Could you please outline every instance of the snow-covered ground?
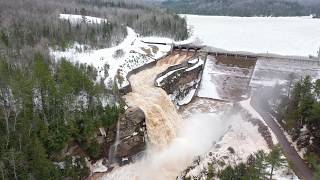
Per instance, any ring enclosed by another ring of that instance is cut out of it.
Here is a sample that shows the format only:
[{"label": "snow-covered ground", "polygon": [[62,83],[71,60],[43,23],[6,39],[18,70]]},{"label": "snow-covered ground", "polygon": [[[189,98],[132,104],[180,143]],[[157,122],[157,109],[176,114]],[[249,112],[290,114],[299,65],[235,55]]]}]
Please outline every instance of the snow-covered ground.
[{"label": "snow-covered ground", "polygon": [[[98,80],[103,78],[106,85],[110,85],[112,81],[117,74],[118,70],[123,78],[124,76],[124,82],[119,86],[126,86],[128,83],[126,76],[128,72],[145,64],[153,61],[165,55],[170,51],[171,47],[171,43],[179,44],[190,43],[194,41],[194,38],[191,38],[184,41],[178,42],[173,41],[172,39],[160,37],[140,37],[134,30],[129,27],[127,27],[128,36],[118,45],[114,47],[94,50],[84,50],[83,46],[76,43],[70,48],[65,51],[51,50],[51,55],[57,59],[64,57],[73,62],[77,62],[92,65],[98,70]],[[83,17],[80,15],[66,14],[60,14],[60,19],[69,19],[73,23],[77,23],[83,20]],[[85,16],[86,23],[100,23],[107,20],[95,17]],[[163,42],[168,43],[168,45],[148,44],[143,42]],[[108,76],[105,75],[105,66],[108,65]]]},{"label": "snow-covered ground", "polygon": [[[237,116],[236,123],[232,123],[228,130],[225,134],[220,141],[211,148],[208,153],[200,157],[200,161],[199,164],[187,173],[187,177],[198,177],[194,179],[206,179],[205,176],[201,172],[208,168],[208,163],[216,162],[214,168],[217,170],[225,168],[220,166],[216,161],[223,161],[227,165],[235,165],[235,163],[245,162],[248,156],[260,150],[265,150],[263,151],[269,152],[268,147],[262,136],[259,136],[258,127],[253,126],[250,122],[248,122]],[[232,148],[235,152],[234,154],[230,153],[229,148]]]},{"label": "snow-covered ground", "polygon": [[[64,51],[51,51],[51,54],[57,59],[64,57],[73,62],[77,62],[92,65],[98,70],[98,77],[103,78],[106,85],[113,80],[115,75],[117,75],[118,70],[120,70],[120,74],[125,78],[128,72],[145,64],[151,62],[160,57],[166,54],[170,50],[170,46],[160,45],[151,45],[143,43],[133,29],[127,27],[128,35],[124,41],[117,46],[109,48],[94,50],[82,51],[78,51],[76,47],[73,47]],[[105,65],[109,65],[108,74],[107,78],[105,75]],[[117,52],[122,51],[123,55],[120,57],[116,57]],[[121,85],[124,86],[129,83],[125,80]]]},{"label": "snow-covered ground", "polygon": [[[263,121],[263,124],[267,126],[267,125],[263,119],[257,111],[251,106],[250,101],[251,103],[251,98],[249,98],[249,99],[241,101],[240,104],[242,108],[246,111],[247,111],[248,115],[249,113],[252,118],[259,119],[262,123]],[[275,135],[271,129],[272,128],[268,127],[269,131],[270,131],[273,143],[276,144],[278,143],[278,141]]]},{"label": "snow-covered ground", "polygon": [[294,55],[307,56],[312,55],[316,56],[320,45],[320,20],[309,17],[237,17],[215,16],[180,15],[182,16],[186,16],[188,25],[193,29],[193,35],[200,38],[203,42],[203,44],[223,49],[234,51],[245,51],[257,53],[272,53],[284,55]]},{"label": "snow-covered ground", "polygon": [[69,20],[71,24],[75,24],[80,23],[84,21],[86,23],[90,23],[94,24],[92,23],[99,24],[105,22],[106,24],[107,20],[108,19],[98,18],[99,17],[86,16],[71,14],[60,14],[59,18],[61,19],[68,20]]},{"label": "snow-covered ground", "polygon": [[[236,114],[224,119],[226,124],[230,124],[224,133],[221,133],[221,138],[216,141],[208,151],[208,152],[200,156],[191,164],[183,174],[185,177],[189,177],[192,179],[207,179],[205,171],[208,169],[208,164],[212,163],[215,170],[223,169],[225,167],[221,162],[226,165],[235,165],[241,162],[245,162],[249,155],[261,150],[268,153],[270,150],[265,140],[260,134],[258,130],[258,126],[255,126],[241,116]],[[221,113],[221,108],[225,110],[229,103],[226,104],[211,100],[199,98],[185,109],[184,110],[183,117],[188,118],[198,117],[200,112],[202,120],[205,116],[209,116],[212,113],[216,112]],[[285,167],[275,171],[274,178],[278,180],[286,180],[291,179],[298,180],[299,178],[289,169]],[[240,102],[241,107],[245,110],[253,117],[263,121],[260,115],[254,110],[250,104],[250,99]],[[212,109],[202,108],[204,103],[215,108]],[[219,125],[212,127],[212,130],[221,130]],[[274,143],[278,143],[274,135],[271,131]],[[234,153],[230,153],[230,149],[234,149]]]}]

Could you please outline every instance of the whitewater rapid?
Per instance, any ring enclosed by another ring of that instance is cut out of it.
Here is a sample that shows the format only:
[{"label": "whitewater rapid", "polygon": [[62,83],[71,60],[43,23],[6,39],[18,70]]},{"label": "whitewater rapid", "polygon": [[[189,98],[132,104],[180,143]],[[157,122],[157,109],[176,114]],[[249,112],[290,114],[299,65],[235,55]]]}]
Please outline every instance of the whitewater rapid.
[{"label": "whitewater rapid", "polygon": [[130,107],[140,107],[145,114],[146,118],[146,124],[148,139],[148,143],[154,148],[158,148],[160,149],[166,147],[176,135],[177,129],[177,123],[182,120],[170,98],[163,89],[154,86],[154,81],[157,75],[166,70],[170,66],[182,63],[191,57],[186,54],[182,53],[168,56],[161,60],[153,67],[149,69],[144,70],[134,75],[132,75],[129,79],[132,88],[132,92],[128,94],[124,97],[127,105]]},{"label": "whitewater rapid", "polygon": [[[144,70],[134,75],[129,78],[132,88],[132,92],[124,96],[127,105],[131,107],[139,107],[144,111],[146,118],[146,124],[148,137],[146,150],[143,157],[135,162],[124,166],[113,169],[112,172],[102,175],[101,180],[173,180],[193,161],[195,157],[205,153],[225,134],[229,127],[237,118],[225,117],[222,113],[212,112],[198,112],[192,113],[189,117],[185,117],[181,112],[178,113],[170,98],[165,91],[154,86],[156,75],[166,70],[170,66],[183,63],[193,57],[183,52],[179,54],[173,54],[158,61],[154,67]],[[207,108],[211,108],[211,104],[206,104]],[[222,109],[226,110],[229,105]]]}]

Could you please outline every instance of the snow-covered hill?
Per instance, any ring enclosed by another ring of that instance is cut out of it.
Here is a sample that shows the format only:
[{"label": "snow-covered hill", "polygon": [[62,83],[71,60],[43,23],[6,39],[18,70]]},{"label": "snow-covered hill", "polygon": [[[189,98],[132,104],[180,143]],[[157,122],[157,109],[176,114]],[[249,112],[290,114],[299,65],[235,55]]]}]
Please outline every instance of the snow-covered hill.
[{"label": "snow-covered hill", "polygon": [[[118,45],[114,47],[101,49],[90,49],[90,47],[84,47],[87,45],[79,44],[75,43],[72,47],[64,51],[55,50],[51,49],[51,55],[58,60],[63,57],[73,62],[77,62],[92,65],[98,70],[98,80],[103,79],[106,85],[109,86],[114,79],[114,78],[118,73],[124,78],[124,82],[119,84],[122,88],[128,84],[126,77],[128,72],[145,64],[153,61],[165,55],[169,52],[171,48],[170,44],[173,43],[174,41],[172,39],[160,37],[141,37],[131,28],[127,26],[127,37]],[[68,19],[72,22],[82,21],[82,15],[61,14],[60,18],[64,19]],[[105,20],[100,18],[86,16],[86,23],[101,22]],[[161,42],[166,43],[169,45],[150,44],[144,42]],[[181,42],[175,42],[180,44],[187,43],[195,39],[189,39]]]}]

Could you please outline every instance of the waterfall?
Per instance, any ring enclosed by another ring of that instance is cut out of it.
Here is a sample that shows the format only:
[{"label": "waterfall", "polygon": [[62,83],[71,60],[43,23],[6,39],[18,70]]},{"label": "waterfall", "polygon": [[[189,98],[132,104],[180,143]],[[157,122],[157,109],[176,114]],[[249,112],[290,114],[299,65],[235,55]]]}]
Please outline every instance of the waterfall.
[{"label": "waterfall", "polygon": [[[192,161],[194,157],[204,153],[213,146],[213,142],[218,141],[228,128],[233,118],[223,116],[212,112],[204,114],[195,112],[192,116],[182,120],[170,98],[165,91],[154,86],[154,81],[157,75],[165,70],[172,65],[179,64],[189,59],[190,55],[182,54],[172,55],[162,59],[154,67],[142,71],[136,74],[131,76],[129,80],[132,88],[132,92],[123,97],[129,107],[139,107],[145,114],[148,139],[148,145],[143,157],[134,163],[124,166],[115,169],[101,178],[103,180],[174,180],[178,174],[186,168]],[[226,110],[227,106],[222,109]],[[214,103],[214,108],[217,106]]]},{"label": "waterfall", "polygon": [[160,149],[166,147],[170,142],[176,135],[177,129],[177,123],[182,120],[170,98],[163,89],[154,86],[154,82],[157,75],[167,69],[169,66],[179,64],[186,60],[190,57],[183,53],[180,54],[172,55],[160,60],[155,66],[149,69],[140,72],[136,74],[131,76],[129,80],[131,84],[132,88],[132,92],[125,96],[126,103],[131,107],[139,107],[144,112],[146,117],[146,121],[147,133],[149,142],[152,146]]},{"label": "waterfall", "polygon": [[121,142],[120,139],[120,120],[118,120],[117,124],[116,135],[116,139],[114,143],[109,149],[108,155],[108,159],[110,164],[115,163],[117,153],[117,149],[120,142]]}]

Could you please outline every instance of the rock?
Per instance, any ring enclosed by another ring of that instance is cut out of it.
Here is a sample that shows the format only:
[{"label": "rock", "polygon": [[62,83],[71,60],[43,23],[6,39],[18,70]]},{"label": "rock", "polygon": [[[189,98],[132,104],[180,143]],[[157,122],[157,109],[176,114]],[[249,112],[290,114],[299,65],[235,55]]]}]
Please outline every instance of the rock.
[{"label": "rock", "polygon": [[298,149],[301,149],[306,147],[310,145],[310,136],[307,134],[300,136],[297,140],[297,145]]},{"label": "rock", "polygon": [[133,156],[139,153],[144,150],[146,146],[145,137],[145,132],[146,134],[145,127],[145,115],[143,111],[139,108],[135,107],[129,107],[126,111],[123,117],[120,118],[119,131],[119,143],[117,147],[116,156],[117,159],[124,159],[127,161]]},{"label": "rock", "polygon": [[[183,105],[186,103],[178,103],[186,100],[183,100],[189,96],[191,96],[188,101],[191,101],[192,97],[195,95],[195,91],[199,86],[202,74],[204,67],[204,61],[200,59],[195,63],[188,63],[188,62],[181,64],[169,67],[167,70],[159,74],[156,79],[155,86],[160,87],[165,90],[167,94],[170,94],[173,101],[176,105]],[[193,93],[194,94],[189,94],[189,93]]]}]

